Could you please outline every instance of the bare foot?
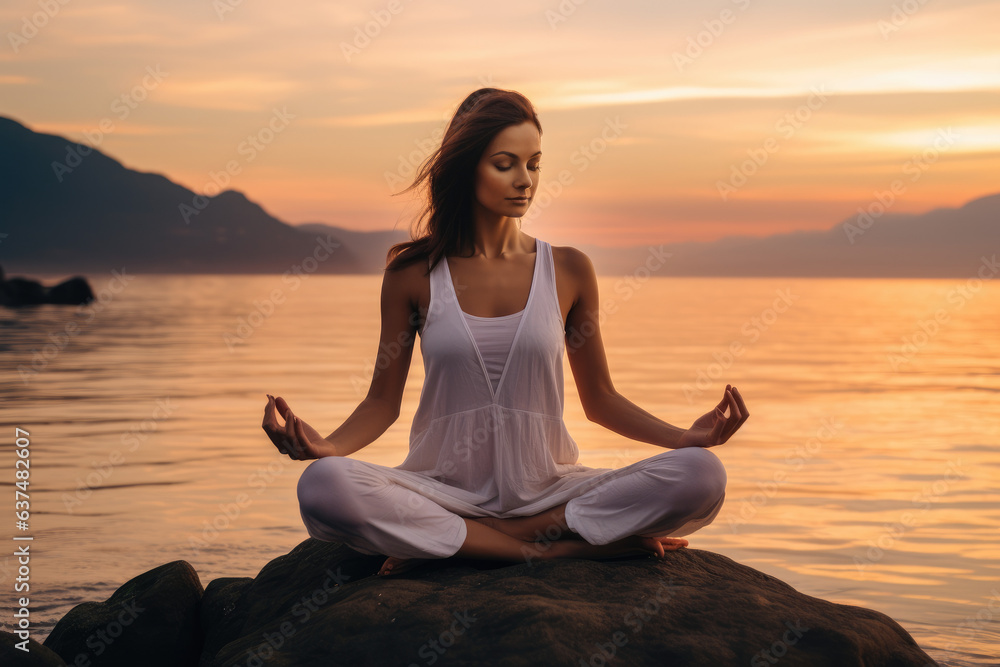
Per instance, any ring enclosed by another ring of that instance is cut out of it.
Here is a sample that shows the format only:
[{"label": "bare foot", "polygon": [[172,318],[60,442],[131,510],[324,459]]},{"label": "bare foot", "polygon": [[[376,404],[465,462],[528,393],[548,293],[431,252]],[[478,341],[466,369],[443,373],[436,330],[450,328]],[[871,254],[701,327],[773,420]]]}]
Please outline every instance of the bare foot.
[{"label": "bare foot", "polygon": [[378,576],[387,576],[400,574],[420,565],[430,559],[417,559],[419,558],[404,559],[393,557],[388,557],[378,572]]},{"label": "bare foot", "polygon": [[550,544],[548,549],[549,553],[543,555],[542,558],[580,558],[595,559],[612,558],[620,556],[650,554],[663,557],[666,551],[678,550],[687,546],[689,542],[684,538],[661,537],[649,537],[631,536],[603,545],[592,545],[584,541],[569,540],[557,541]]}]

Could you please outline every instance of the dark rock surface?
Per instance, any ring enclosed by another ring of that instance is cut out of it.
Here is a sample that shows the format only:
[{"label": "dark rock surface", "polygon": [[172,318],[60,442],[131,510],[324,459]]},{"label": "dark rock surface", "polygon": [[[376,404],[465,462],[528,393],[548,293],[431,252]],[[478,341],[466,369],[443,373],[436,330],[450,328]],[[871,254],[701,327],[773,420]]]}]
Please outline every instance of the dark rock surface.
[{"label": "dark rock surface", "polygon": [[75,276],[52,287],[46,287],[36,281],[18,277],[6,279],[2,268],[0,268],[0,305],[10,307],[16,307],[45,304],[80,305],[90,303],[94,298],[92,290],[86,279],[81,276]]},{"label": "dark rock surface", "polygon": [[[937,665],[896,622],[878,611],[833,603],[799,593],[781,581],[715,553],[687,548],[667,553],[663,559],[636,557],[602,561],[567,559],[511,564],[455,558],[431,561],[393,577],[374,576],[384,557],[363,555],[343,545],[309,539],[265,566],[255,578],[219,578],[202,591],[196,574],[184,560],[163,565],[128,582],[104,603],[85,603],[68,612],[44,643],[70,665],[79,653],[90,650],[94,665],[190,665],[198,667],[372,665],[732,665],[926,667]],[[119,616],[124,604],[134,600],[146,608],[98,658],[84,642]],[[56,665],[61,662],[7,663]]]},{"label": "dark rock surface", "polygon": [[15,643],[21,643],[21,639],[12,633],[0,630],[0,665],[22,667],[66,667],[65,661],[56,653],[33,639],[29,639],[26,652],[15,647]]},{"label": "dark rock surface", "polygon": [[174,667],[195,664],[203,642],[199,620],[199,606],[204,592],[196,571],[186,561],[174,561],[141,574],[124,584],[106,602],[85,602],[71,609],[55,626],[43,644],[61,656],[68,664],[119,665],[142,665],[146,667]]}]

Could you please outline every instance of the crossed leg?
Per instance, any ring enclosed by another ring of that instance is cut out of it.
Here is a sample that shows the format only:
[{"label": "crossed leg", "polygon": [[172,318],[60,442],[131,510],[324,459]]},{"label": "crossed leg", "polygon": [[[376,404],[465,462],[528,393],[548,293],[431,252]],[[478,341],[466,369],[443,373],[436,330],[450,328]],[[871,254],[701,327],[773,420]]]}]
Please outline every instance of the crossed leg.
[{"label": "crossed leg", "polygon": [[700,448],[689,448],[661,453],[616,471],[565,503],[532,516],[501,519],[460,517],[417,492],[390,481],[377,465],[342,457],[327,457],[313,462],[303,473],[298,486],[301,515],[312,538],[345,542],[365,554],[399,554],[386,559],[379,574],[399,573],[429,558],[463,557],[516,562],[557,558],[603,558],[646,553],[658,554],[687,546],[687,540],[677,539],[711,523],[723,503],[726,480],[725,471],[715,454]]},{"label": "crossed leg", "polygon": [[[538,531],[545,536],[545,527],[555,525],[547,519],[552,515],[552,510],[531,516],[505,519],[491,518],[463,518],[467,528],[467,536],[462,546],[455,555],[460,557],[489,560],[518,561],[544,560],[555,558],[580,558],[601,559],[629,555],[654,554],[661,558],[665,551],[679,549],[688,545],[688,541],[682,538],[629,536],[607,544],[591,545],[574,533],[550,541],[537,541],[531,538]],[[389,556],[377,574],[384,576],[403,573],[430,559],[398,558]]]}]

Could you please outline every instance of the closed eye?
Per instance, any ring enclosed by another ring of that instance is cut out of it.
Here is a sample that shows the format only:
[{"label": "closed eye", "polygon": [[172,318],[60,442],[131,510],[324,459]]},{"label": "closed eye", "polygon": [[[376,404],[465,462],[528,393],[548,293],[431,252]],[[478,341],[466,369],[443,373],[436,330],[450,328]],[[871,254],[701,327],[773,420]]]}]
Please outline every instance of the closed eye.
[{"label": "closed eye", "polygon": [[[538,171],[542,170],[540,164],[537,164],[533,166],[529,166],[529,169],[533,171]],[[498,170],[503,172],[507,171],[512,167],[497,167]]]}]

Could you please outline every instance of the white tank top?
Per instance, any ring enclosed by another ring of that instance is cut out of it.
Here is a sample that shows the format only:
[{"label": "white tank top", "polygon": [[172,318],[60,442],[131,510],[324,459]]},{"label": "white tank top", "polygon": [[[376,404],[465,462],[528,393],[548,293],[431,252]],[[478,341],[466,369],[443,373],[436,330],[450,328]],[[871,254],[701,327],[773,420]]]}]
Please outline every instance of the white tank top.
[{"label": "white tank top", "polygon": [[476,316],[463,312],[487,371],[492,385],[495,392],[515,334],[524,310],[510,315],[495,317],[486,317]]},{"label": "white tank top", "polygon": [[[420,349],[424,367],[424,381],[410,431],[408,456],[398,467],[402,482],[418,485],[421,477],[430,477],[453,488],[448,497],[434,492],[427,484],[420,487],[450,507],[462,502],[501,516],[533,514],[569,498],[576,487],[609,470],[578,465],[579,450],[563,421],[565,332],[555,284],[555,271],[550,243],[536,238],[535,266],[526,305],[518,317],[484,318],[494,329],[481,337],[472,335],[482,327],[461,311],[446,258],[442,258],[430,273],[430,301],[420,336]],[[515,328],[508,346],[500,332]],[[501,370],[495,382],[491,378],[490,368]],[[405,478],[406,470],[419,475],[413,479]],[[507,346],[506,356],[498,353]]]}]

